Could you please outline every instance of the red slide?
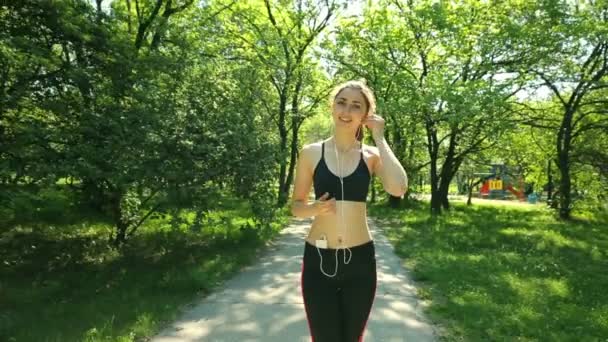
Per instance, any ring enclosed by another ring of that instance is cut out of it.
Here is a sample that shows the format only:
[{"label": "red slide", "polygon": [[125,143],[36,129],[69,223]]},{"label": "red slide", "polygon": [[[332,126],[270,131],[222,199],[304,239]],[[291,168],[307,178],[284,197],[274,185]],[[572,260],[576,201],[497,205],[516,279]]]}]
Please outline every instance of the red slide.
[{"label": "red slide", "polygon": [[485,181],[482,186],[480,190],[480,194],[483,196],[488,196],[489,194],[489,182],[487,181]]},{"label": "red slide", "polygon": [[523,192],[522,191],[518,191],[513,188],[511,184],[508,184],[506,187],[506,189],[512,193],[522,201],[525,201],[525,196]]}]

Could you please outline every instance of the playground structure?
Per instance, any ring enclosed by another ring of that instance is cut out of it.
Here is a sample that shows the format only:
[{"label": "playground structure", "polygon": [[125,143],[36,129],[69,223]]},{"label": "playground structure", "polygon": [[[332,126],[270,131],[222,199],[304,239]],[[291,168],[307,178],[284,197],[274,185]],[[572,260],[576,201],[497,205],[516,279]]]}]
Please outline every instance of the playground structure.
[{"label": "playground structure", "polygon": [[525,184],[521,175],[521,172],[510,172],[506,165],[502,164],[493,164],[490,172],[475,174],[481,176],[483,181],[479,191],[479,195],[481,198],[502,199],[508,199],[511,194],[520,201],[531,200],[527,196],[533,192],[529,184]]}]

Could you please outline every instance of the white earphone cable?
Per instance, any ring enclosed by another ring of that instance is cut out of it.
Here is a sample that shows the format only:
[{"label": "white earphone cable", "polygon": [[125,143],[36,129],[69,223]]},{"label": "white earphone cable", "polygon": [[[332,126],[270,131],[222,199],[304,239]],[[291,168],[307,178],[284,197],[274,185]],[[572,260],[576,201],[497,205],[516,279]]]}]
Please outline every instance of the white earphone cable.
[{"label": "white earphone cable", "polygon": [[[341,215],[341,230],[343,233],[343,237],[344,239],[340,241],[342,247],[340,248],[344,250],[344,263],[349,265],[352,255],[352,253],[349,247],[344,248],[344,245],[349,245],[345,242],[348,240],[347,228],[345,224],[344,213],[344,204],[343,202],[340,209]],[[342,201],[344,201],[344,190],[342,170],[341,166],[341,162],[338,155],[337,146],[334,140],[334,146],[338,163],[338,175],[340,180],[341,188]],[[347,261],[346,255],[346,250],[350,253]]]},{"label": "white earphone cable", "polygon": [[[323,257],[318,246],[316,246],[318,253],[320,257],[320,270],[325,276],[330,277],[336,277],[338,270],[338,253],[340,249],[344,250],[343,260],[344,258],[344,264],[349,264],[351,260],[352,256],[352,252],[349,247],[344,247],[348,238],[345,222],[343,205],[341,205],[340,208],[341,226],[339,230],[341,231],[344,238],[340,240],[340,246],[335,250],[335,254],[336,266],[333,274],[328,274],[324,271],[323,266]],[[334,134],[334,151],[335,151],[338,169],[338,176],[340,181],[341,187],[341,198],[344,202],[344,191],[343,178],[340,158],[338,153]],[[348,257],[347,259],[346,252],[348,250]]]}]

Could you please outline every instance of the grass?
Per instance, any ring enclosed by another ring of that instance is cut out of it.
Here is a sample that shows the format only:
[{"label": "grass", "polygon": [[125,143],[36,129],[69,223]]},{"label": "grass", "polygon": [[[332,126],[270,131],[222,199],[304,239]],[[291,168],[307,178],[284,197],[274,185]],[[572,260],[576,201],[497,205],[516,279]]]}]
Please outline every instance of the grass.
[{"label": "grass", "polygon": [[0,246],[0,341],[135,341],[144,340],[157,332],[196,299],[208,294],[242,267],[254,261],[260,247],[286,224],[287,215],[283,211],[273,225],[263,230],[255,227],[249,207],[243,202],[229,201],[223,207],[208,214],[201,228],[193,228],[194,214],[186,210],[149,221],[127,245],[120,250],[109,248],[107,240],[111,227],[107,222],[83,217],[79,219],[73,217],[66,223],[29,222],[16,225],[1,235]]},{"label": "grass", "polygon": [[577,220],[570,222],[556,221],[552,212],[538,206],[513,206],[477,205],[469,207],[457,202],[451,211],[437,218],[430,217],[428,204],[419,202],[405,210],[391,210],[385,207],[373,206],[369,211],[378,221],[393,244],[397,253],[412,272],[422,298],[430,301],[428,315],[441,329],[444,341],[608,341],[608,226],[606,222]]}]

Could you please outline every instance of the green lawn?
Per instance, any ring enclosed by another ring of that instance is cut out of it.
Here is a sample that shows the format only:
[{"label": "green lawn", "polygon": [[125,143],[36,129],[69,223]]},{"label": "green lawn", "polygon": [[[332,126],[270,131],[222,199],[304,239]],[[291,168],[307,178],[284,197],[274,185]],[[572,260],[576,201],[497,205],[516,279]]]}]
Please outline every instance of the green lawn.
[{"label": "green lawn", "polygon": [[0,236],[0,341],[54,341],[58,342],[79,341],[131,341],[142,340],[158,331],[167,322],[173,320],[184,306],[207,294],[245,265],[252,262],[265,240],[272,238],[285,224],[287,216],[284,211],[273,225],[262,232],[253,227],[250,209],[242,203],[232,202],[223,209],[212,211],[200,229],[192,229],[193,212],[183,211],[176,217],[168,216],[149,221],[121,252],[109,248],[107,242],[110,226],[102,221],[90,219],[72,219],[70,223],[53,224],[38,222],[17,225]]},{"label": "green lawn", "polygon": [[371,215],[377,218],[419,286],[419,295],[431,302],[427,315],[442,329],[446,341],[608,341],[608,224],[604,222],[577,221],[564,223],[555,220],[550,211],[538,206],[506,206],[478,205],[471,207],[456,202],[452,211],[438,218],[431,218],[427,204],[419,203],[404,211],[391,210],[385,207],[375,206],[370,209]]}]

